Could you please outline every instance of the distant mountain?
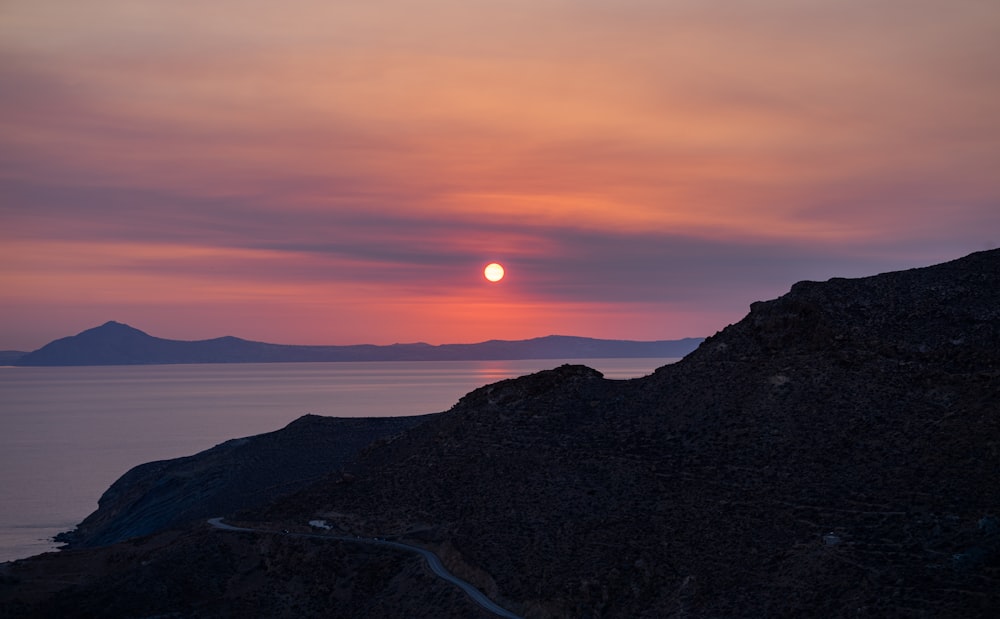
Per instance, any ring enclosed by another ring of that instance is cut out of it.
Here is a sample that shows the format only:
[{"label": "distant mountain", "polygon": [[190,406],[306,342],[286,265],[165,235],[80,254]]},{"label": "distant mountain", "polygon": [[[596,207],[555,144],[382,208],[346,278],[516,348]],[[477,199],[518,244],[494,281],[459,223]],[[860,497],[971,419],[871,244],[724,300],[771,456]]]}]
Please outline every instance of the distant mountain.
[{"label": "distant mountain", "polygon": [[8,365],[12,365],[27,353],[24,351],[4,350],[0,352],[0,366]]},{"label": "distant mountain", "polygon": [[37,350],[10,360],[16,366],[62,366],[214,363],[409,361],[477,360],[682,357],[696,348],[702,338],[658,341],[607,340],[557,335],[517,341],[494,340],[473,344],[432,345],[421,343],[387,345],[311,346],[281,345],[246,340],[230,336],[200,341],[183,341],[158,338],[125,324],[112,321],[74,336],[58,339]]}]

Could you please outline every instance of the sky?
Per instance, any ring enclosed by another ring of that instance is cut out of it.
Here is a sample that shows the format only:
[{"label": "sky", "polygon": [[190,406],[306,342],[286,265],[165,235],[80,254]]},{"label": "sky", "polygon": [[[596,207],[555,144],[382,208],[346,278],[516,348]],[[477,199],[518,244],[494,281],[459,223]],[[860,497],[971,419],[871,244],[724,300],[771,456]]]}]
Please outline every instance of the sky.
[{"label": "sky", "polygon": [[[750,303],[780,296],[796,281],[861,276],[943,262],[1000,245],[1000,2],[993,0],[341,0],[87,0],[4,0],[0,5],[0,349],[28,350],[114,319],[161,337],[190,340],[228,335],[287,344],[455,343],[559,334],[645,340],[708,336],[745,316]],[[503,264],[508,276],[493,285],[481,271],[492,260]]]}]

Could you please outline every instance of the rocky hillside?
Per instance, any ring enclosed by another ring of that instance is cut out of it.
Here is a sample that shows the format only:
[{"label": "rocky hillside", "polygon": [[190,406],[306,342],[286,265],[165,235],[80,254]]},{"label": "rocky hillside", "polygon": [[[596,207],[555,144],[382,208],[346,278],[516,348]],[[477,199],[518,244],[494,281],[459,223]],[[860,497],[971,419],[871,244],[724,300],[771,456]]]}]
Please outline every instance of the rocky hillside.
[{"label": "rocky hillside", "polygon": [[[271,504],[234,515],[239,521],[300,530],[310,519],[322,519],[341,532],[398,537],[437,550],[451,569],[524,617],[992,617],[1000,615],[1000,290],[1000,251],[989,251],[937,266],[861,279],[798,283],[782,298],[753,305],[747,317],[710,338],[685,359],[642,379],[612,382],[584,366],[567,366],[483,387],[465,396],[453,409],[365,449],[347,466],[354,483],[321,480]],[[53,608],[56,598],[79,606],[140,590],[140,555],[160,562],[161,587],[178,589],[188,555],[176,549],[193,539],[239,538],[212,580],[227,591],[247,591],[248,583],[303,583],[291,594],[302,616],[323,616],[329,594],[310,581],[310,544],[287,552],[261,572],[247,569],[256,548],[282,542],[268,537],[199,529],[170,540],[160,535],[135,543],[164,549],[131,554],[101,578],[74,577],[72,590],[49,579],[49,595],[29,576],[91,555],[46,556],[6,566],[0,601],[27,613]],[[220,617],[252,595],[192,593],[179,600],[147,593],[145,612]],[[347,604],[359,614],[405,589],[421,597],[413,566],[397,565],[394,577]],[[330,566],[335,581],[354,593],[361,585],[357,572]],[[469,608],[441,597],[436,616],[469,617]],[[359,560],[342,545],[345,561]]]},{"label": "rocky hillside", "polygon": [[242,509],[263,505],[327,476],[332,476],[335,482],[343,479],[340,471],[356,459],[359,451],[377,439],[391,437],[424,421],[428,415],[390,418],[334,418],[306,415],[278,431],[250,437],[231,440],[193,456],[147,463],[131,469],[111,486],[98,501],[99,507],[74,530],[56,537],[71,548],[105,545]]},{"label": "rocky hillside", "polygon": [[874,617],[917,610],[961,614],[997,604],[997,540],[992,525],[1000,507],[1000,335],[1000,252],[988,252],[946,265],[864,279],[798,284],[782,299],[754,305],[748,318],[716,335],[686,359],[645,379],[617,384],[583,367],[570,367],[485,387],[469,395],[448,414],[419,427],[390,446],[367,454],[372,473],[350,488],[314,488],[298,501],[277,505],[268,517],[299,518],[328,509],[369,515],[375,527],[403,533],[418,522],[433,522],[439,539],[459,547],[467,561],[489,572],[499,594],[521,603],[525,614],[541,616],[666,616],[692,613],[698,616],[840,614],[850,607]]}]

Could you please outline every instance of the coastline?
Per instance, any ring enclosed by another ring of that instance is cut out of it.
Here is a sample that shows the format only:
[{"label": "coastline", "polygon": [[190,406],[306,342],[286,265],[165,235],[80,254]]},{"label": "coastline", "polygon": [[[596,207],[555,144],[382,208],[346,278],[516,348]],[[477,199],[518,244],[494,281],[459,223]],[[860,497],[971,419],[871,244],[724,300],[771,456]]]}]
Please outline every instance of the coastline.
[{"label": "coastline", "polygon": [[[5,433],[0,439],[0,462],[12,475],[19,472],[20,480],[0,480],[7,497],[5,523],[0,524],[0,561],[18,559],[59,549],[50,538],[73,529],[97,508],[97,500],[124,472],[143,463],[192,456],[232,439],[274,432],[308,412],[331,417],[415,416],[447,410],[465,394],[480,386],[568,362],[590,364],[612,378],[638,377],[679,359],[630,359],[534,360],[487,362],[415,362],[169,365],[60,367],[16,367],[18,372],[0,373],[0,387],[10,396],[1,405]],[[3,440],[17,441],[17,445],[3,445]]]}]

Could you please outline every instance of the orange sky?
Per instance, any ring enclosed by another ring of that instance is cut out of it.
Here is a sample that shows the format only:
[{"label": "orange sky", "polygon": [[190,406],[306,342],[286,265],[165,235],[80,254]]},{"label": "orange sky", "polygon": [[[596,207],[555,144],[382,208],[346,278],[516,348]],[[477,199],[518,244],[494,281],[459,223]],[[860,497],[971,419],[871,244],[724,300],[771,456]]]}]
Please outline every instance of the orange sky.
[{"label": "orange sky", "polygon": [[[866,275],[950,259],[1000,243],[1000,4],[984,1],[717,2],[712,0],[369,1],[362,3],[315,1],[6,0],[0,17],[0,348],[31,349],[114,318],[165,338],[194,339],[226,335],[286,343],[461,342],[524,338],[556,333],[610,338],[661,339],[708,335],[743,316],[751,302],[780,295],[797,280]],[[498,285],[486,284],[480,269],[494,259],[508,267],[508,277]]]}]

